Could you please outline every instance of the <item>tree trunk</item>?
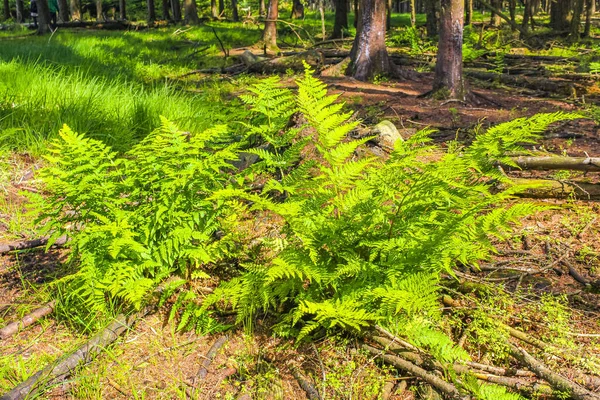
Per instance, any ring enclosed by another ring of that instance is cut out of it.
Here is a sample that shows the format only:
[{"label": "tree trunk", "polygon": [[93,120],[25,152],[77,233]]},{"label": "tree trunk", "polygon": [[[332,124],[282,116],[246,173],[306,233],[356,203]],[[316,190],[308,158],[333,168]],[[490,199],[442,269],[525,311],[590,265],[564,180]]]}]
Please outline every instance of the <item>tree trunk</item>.
[{"label": "tree trunk", "polygon": [[319,0],[319,11],[321,19],[322,35],[322,39],[325,40],[326,38],[326,33],[325,14],[325,9],[324,0]]},{"label": "tree trunk", "polygon": [[163,0],[161,1],[162,7],[162,14],[163,18],[165,21],[169,21],[170,19],[170,14],[169,7],[170,9],[169,0]]},{"label": "tree trunk", "polygon": [[391,24],[392,24],[391,20],[392,8],[392,0],[386,0],[386,31],[389,31],[391,28]]},{"label": "tree trunk", "polygon": [[62,22],[67,22],[70,20],[69,9],[68,5],[67,0],[58,0],[59,8],[59,17]]},{"label": "tree trunk", "polygon": [[155,10],[155,5],[154,0],[147,0],[147,12],[148,12],[147,16],[147,20],[149,23],[153,23],[156,19]]},{"label": "tree trunk", "polygon": [[596,0],[586,0],[586,17],[584,31],[583,36],[586,37],[590,37],[591,25],[591,21],[593,14],[595,10],[593,8],[595,1]]},{"label": "tree trunk", "polygon": [[224,9],[224,0],[219,0],[219,16],[223,15]]},{"label": "tree trunk", "polygon": [[38,34],[45,34],[51,32],[50,19],[50,13],[49,9],[48,2],[44,0],[37,2],[38,12],[38,31],[37,29]]},{"label": "tree trunk", "polygon": [[173,16],[173,20],[176,22],[180,22],[181,20],[181,8],[179,0],[170,0],[171,2],[171,7]]},{"label": "tree trunk", "polygon": [[583,11],[584,0],[574,0],[574,6],[572,18],[570,26],[570,31],[569,36],[570,40],[575,41],[579,40],[580,36],[581,15]]},{"label": "tree trunk", "polygon": [[119,0],[119,19],[123,21],[124,21],[127,19],[126,10],[126,0]]},{"label": "tree trunk", "polygon": [[511,21],[513,25],[516,25],[516,6],[517,0],[509,0],[509,12]]},{"label": "tree trunk", "polygon": [[22,23],[24,20],[24,15],[23,13],[24,9],[23,0],[15,0],[16,10],[16,22],[18,23]]},{"label": "tree trunk", "polygon": [[353,25],[356,29],[358,25],[358,21],[360,18],[360,11],[359,0],[353,0],[354,12],[354,16]]},{"label": "tree trunk", "polygon": [[335,17],[333,31],[331,38],[333,39],[342,38],[344,29],[348,29],[348,5],[347,0],[335,0]]},{"label": "tree trunk", "polygon": [[[491,26],[499,26],[501,21],[500,22],[500,17],[496,12],[492,12],[490,22]],[[497,9],[500,10],[502,9],[502,0],[492,0],[492,6]],[[526,0],[527,2],[530,0]]]},{"label": "tree trunk", "polygon": [[462,64],[463,24],[464,0],[441,0],[441,9],[440,32],[437,57],[433,87],[433,92],[442,94],[447,98],[465,100],[467,92],[463,79]]},{"label": "tree trunk", "polygon": [[96,6],[96,21],[101,21],[102,19],[102,0],[96,0],[95,4]]},{"label": "tree trunk", "polygon": [[234,22],[238,22],[239,21],[239,17],[237,0],[231,0],[232,15],[232,19]]},{"label": "tree trunk", "polygon": [[[415,0],[410,0],[409,4],[410,6],[410,15],[411,27],[414,28],[416,27],[416,13]],[[471,12],[472,10],[472,0],[466,0],[469,1],[471,4]]]},{"label": "tree trunk", "polygon": [[265,0],[260,0],[259,3],[259,14],[260,16],[264,16],[266,13],[266,9]]},{"label": "tree trunk", "polygon": [[3,20],[5,21],[11,18],[9,1],[8,0],[4,0],[3,5]]},{"label": "tree trunk", "polygon": [[187,24],[191,24],[195,25],[198,24],[199,20],[198,16],[197,7],[195,0],[184,0],[184,23]]},{"label": "tree trunk", "polygon": [[269,0],[267,20],[266,18],[265,25],[263,35],[263,43],[265,52],[278,53],[279,49],[277,45],[277,26],[276,21],[278,18],[278,0]]},{"label": "tree trunk", "polygon": [[79,0],[70,0],[70,6],[71,16],[73,20],[81,20],[81,16],[80,5]]},{"label": "tree trunk", "polygon": [[438,0],[424,0],[425,3],[426,23],[427,36],[430,38],[437,36],[438,32],[438,15],[439,11],[438,6]]},{"label": "tree trunk", "polygon": [[352,76],[357,79],[363,81],[373,78],[378,75],[388,75],[391,71],[391,62],[388,55],[385,42],[386,0],[361,0],[359,18],[357,32],[350,55],[351,60],[350,71]]},{"label": "tree trunk", "polygon": [[304,7],[303,3],[299,0],[293,0],[291,16],[291,19],[304,19]]},{"label": "tree trunk", "polygon": [[554,31],[563,31],[569,29],[569,23],[568,18],[570,11],[570,0],[562,0],[558,1],[551,1],[550,21],[550,25]]},{"label": "tree trunk", "polygon": [[[532,18],[531,11],[532,13],[532,7],[531,0],[526,0],[524,6],[524,11],[523,18],[521,26],[523,30],[523,31],[527,32],[530,18]],[[511,21],[512,19],[512,14],[511,16]]]},{"label": "tree trunk", "polygon": [[215,19],[218,18],[218,12],[216,0],[211,0],[211,18]]}]

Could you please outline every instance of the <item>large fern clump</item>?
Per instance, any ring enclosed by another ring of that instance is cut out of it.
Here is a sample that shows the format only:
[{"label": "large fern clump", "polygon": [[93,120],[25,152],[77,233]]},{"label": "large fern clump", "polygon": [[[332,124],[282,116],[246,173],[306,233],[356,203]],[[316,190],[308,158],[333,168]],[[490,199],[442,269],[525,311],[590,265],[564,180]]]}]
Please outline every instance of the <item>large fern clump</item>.
[{"label": "large fern clump", "polygon": [[[68,286],[69,297],[82,303],[90,312],[89,317],[109,313],[116,308],[138,308],[147,301],[150,293],[162,282],[169,278],[161,290],[167,295],[182,284],[192,289],[200,280],[209,278],[207,267],[228,258],[235,244],[228,226],[236,217],[236,202],[213,202],[208,199],[215,191],[226,186],[228,175],[224,172],[232,168],[230,161],[236,158],[236,145],[231,145],[227,130],[221,126],[196,134],[181,131],[164,119],[162,126],[125,154],[117,155],[102,143],[78,135],[65,126],[50,151],[51,166],[42,171],[42,178],[50,195],[40,200],[40,220],[49,220],[44,229],[52,234],[49,247],[58,236],[65,234],[72,237],[70,259],[78,265],[77,272],[64,278]],[[187,289],[178,300],[180,306],[190,307],[188,314],[195,310],[196,291]],[[186,316],[183,325],[190,321]]]},{"label": "large fern clump", "polygon": [[[308,71],[299,81],[294,108],[288,104],[292,95],[273,80],[244,99],[259,115],[274,105],[273,93],[286,104],[284,116],[300,113],[306,122],[302,127],[290,127],[286,118],[277,126],[261,125],[260,131],[279,132],[295,155],[281,164],[281,172],[265,183],[261,194],[239,189],[225,189],[214,195],[215,200],[236,198],[246,200],[254,210],[265,210],[285,220],[279,237],[263,239],[264,255],[259,262],[245,262],[241,275],[221,285],[205,302],[205,308],[224,301],[236,310],[239,322],[251,326],[259,311],[279,314],[278,332],[301,339],[338,328],[357,332],[378,323],[389,327],[431,351],[445,362],[467,357],[435,328],[440,318],[438,284],[442,273],[451,274],[456,264],[475,265],[494,251],[490,237],[502,237],[510,230],[511,224],[537,208],[529,203],[506,202],[519,188],[493,193],[490,188],[498,179],[506,180],[496,166],[508,161],[507,154],[521,149],[520,144],[530,142],[550,123],[571,117],[563,113],[541,115],[498,126],[479,136],[469,148],[451,146],[451,150],[443,154],[430,143],[427,130],[418,133],[406,141],[398,141],[389,159],[357,155],[357,149],[373,138],[350,139],[349,135],[357,126],[335,96],[327,95],[326,86]],[[306,161],[296,157],[309,144],[318,155]],[[268,166],[283,153],[256,152]],[[301,139],[306,133],[313,133],[309,140]],[[289,131],[297,135],[296,139],[290,138]]]}]

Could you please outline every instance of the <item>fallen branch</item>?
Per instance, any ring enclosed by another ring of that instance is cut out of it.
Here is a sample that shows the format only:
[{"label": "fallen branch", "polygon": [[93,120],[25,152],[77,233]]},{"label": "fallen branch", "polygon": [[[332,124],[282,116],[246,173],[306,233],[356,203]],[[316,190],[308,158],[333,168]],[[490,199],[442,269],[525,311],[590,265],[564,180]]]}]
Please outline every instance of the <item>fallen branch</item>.
[{"label": "fallen branch", "polygon": [[541,179],[529,179],[517,178],[512,181],[518,185],[532,186],[517,194],[519,197],[542,198],[551,198],[564,199],[573,197],[580,200],[600,200],[600,184],[596,184],[576,181],[564,181]]},{"label": "fallen branch", "polygon": [[545,78],[539,78],[527,77],[516,75],[501,74],[480,70],[465,68],[464,72],[467,76],[486,81],[496,81],[506,85],[535,90],[542,91],[547,94],[567,96],[572,96],[576,93],[578,95],[587,93],[585,88],[570,81],[564,80],[553,80]]},{"label": "fallen branch", "polygon": [[[600,158],[594,157],[573,157],[551,156],[522,156],[512,158],[512,160],[519,168],[527,170],[570,170],[592,172],[600,172]],[[503,167],[511,167],[507,166],[503,165]]]},{"label": "fallen branch", "polygon": [[30,326],[43,317],[48,315],[52,313],[55,307],[55,301],[51,301],[44,306],[37,309],[25,316],[19,321],[17,321],[10,323],[0,330],[0,340],[4,340],[11,336],[12,336],[24,328]]},{"label": "fallen branch", "polygon": [[467,399],[470,397],[462,395],[455,386],[409,361],[397,356],[383,353],[382,351],[363,343],[361,347],[369,352],[373,355],[381,359],[385,362],[410,373],[426,382],[452,399]]},{"label": "fallen branch", "polygon": [[120,315],[102,331],[94,336],[87,342],[73,353],[39,371],[1,397],[0,400],[19,400],[30,397],[43,390],[49,384],[60,381],[71,375],[74,370],[82,363],[87,363],[96,355],[112,343],[123,333],[131,327],[138,319],[143,317],[152,311],[150,307],[130,316]]},{"label": "fallen branch", "polygon": [[[0,245],[0,254],[2,254],[13,251],[20,250],[29,249],[44,246],[48,243],[49,237],[45,237],[43,238],[35,239],[33,240],[23,241],[5,244]],[[54,243],[54,245],[60,246],[65,244],[67,241],[67,236],[60,236]]]},{"label": "fallen branch", "polygon": [[215,341],[209,350],[206,354],[202,363],[201,367],[196,375],[193,380],[193,385],[196,386],[198,381],[205,379],[208,374],[208,369],[210,366],[220,348],[225,344],[227,340],[227,336],[221,336]]},{"label": "fallen branch", "polygon": [[573,400],[600,400],[600,395],[594,393],[558,374],[552,371],[541,362],[536,359],[528,353],[524,349],[510,343],[510,352],[512,356],[521,362],[534,372],[538,377],[545,380],[556,390],[569,394]]},{"label": "fallen branch", "polygon": [[295,364],[291,363],[290,368],[292,374],[297,381],[300,386],[305,392],[309,400],[322,400],[322,398],[315,387],[306,379],[299,369]]}]

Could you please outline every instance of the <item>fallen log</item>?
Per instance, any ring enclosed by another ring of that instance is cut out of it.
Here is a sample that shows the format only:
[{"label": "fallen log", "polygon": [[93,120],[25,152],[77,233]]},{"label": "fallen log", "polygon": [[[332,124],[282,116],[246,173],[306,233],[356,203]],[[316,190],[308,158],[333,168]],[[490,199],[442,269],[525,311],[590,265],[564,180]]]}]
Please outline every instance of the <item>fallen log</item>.
[{"label": "fallen log", "polygon": [[306,394],[309,400],[322,400],[322,398],[318,391],[304,376],[299,369],[294,363],[290,363],[290,370],[292,374],[300,386]]},{"label": "fallen log", "polygon": [[[2,254],[13,251],[20,250],[29,249],[44,246],[48,243],[49,237],[45,237],[43,238],[35,239],[33,240],[23,241],[5,244],[0,245],[0,254]],[[58,246],[63,245],[67,242],[67,236],[60,236],[53,244]]]},{"label": "fallen log", "polygon": [[76,368],[82,363],[88,362],[95,356],[116,340],[119,336],[127,330],[139,319],[151,312],[152,308],[148,307],[137,313],[130,316],[120,315],[102,331],[93,337],[76,351],[39,371],[17,386],[2,396],[0,400],[19,400],[31,397],[35,397],[35,395],[46,388],[49,384],[60,381],[71,375]]},{"label": "fallen log", "polygon": [[[600,158],[596,157],[575,157],[553,156],[522,156],[518,157],[513,157],[512,160],[519,168],[527,170],[569,170],[589,172],[600,172]],[[503,165],[503,167],[510,168],[510,166]]]},{"label": "fallen log", "polygon": [[546,78],[540,78],[526,77],[517,75],[499,74],[492,72],[465,68],[464,73],[470,77],[485,81],[496,81],[506,85],[530,89],[544,92],[556,95],[567,96],[581,95],[586,93],[586,88],[569,80],[554,80]]},{"label": "fallen log", "polygon": [[244,52],[240,57],[240,59],[247,67],[247,71],[258,73],[275,73],[273,72],[284,73],[290,69],[297,71],[304,71],[304,62],[314,68],[320,68],[324,63],[324,56],[322,52],[315,50],[308,51],[289,56],[266,59],[263,57],[259,57],[248,51]]},{"label": "fallen log", "polygon": [[43,317],[48,315],[52,313],[55,307],[56,301],[51,301],[44,306],[37,309],[22,318],[21,320],[10,323],[0,330],[0,340],[4,340],[11,336],[12,336],[24,328],[29,326],[33,324]]},{"label": "fallen log", "polygon": [[520,193],[516,194],[521,197],[538,198],[555,198],[559,199],[574,198],[580,200],[600,200],[600,184],[572,181],[563,181],[543,179],[529,179],[517,178],[512,181],[519,185],[531,186]]},{"label": "fallen log", "polygon": [[207,353],[204,357],[201,367],[195,377],[194,376],[193,385],[197,385],[198,381],[205,379],[208,374],[208,369],[210,366],[220,348],[225,344],[227,340],[227,336],[221,336],[215,341]]},{"label": "fallen log", "polygon": [[534,372],[539,378],[548,382],[554,389],[567,394],[574,400],[600,400],[600,395],[594,393],[558,374],[554,372],[532,356],[524,349],[510,343],[510,352],[513,357],[521,362]]}]

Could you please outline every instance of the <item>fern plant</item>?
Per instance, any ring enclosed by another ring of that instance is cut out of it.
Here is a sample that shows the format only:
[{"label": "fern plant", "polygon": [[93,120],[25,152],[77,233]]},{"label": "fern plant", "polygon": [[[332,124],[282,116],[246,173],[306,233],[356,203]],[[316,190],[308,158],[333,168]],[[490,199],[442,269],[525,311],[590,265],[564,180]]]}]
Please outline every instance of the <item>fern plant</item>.
[{"label": "fern plant", "polygon": [[163,119],[162,126],[125,154],[117,155],[102,143],[78,135],[65,126],[50,151],[51,166],[41,173],[50,195],[39,199],[40,220],[48,220],[43,229],[52,234],[48,247],[56,237],[65,234],[72,237],[70,258],[80,267],[76,273],[65,278],[72,296],[79,298],[91,312],[89,316],[110,313],[116,306],[139,308],[157,286],[167,278],[172,278],[162,288],[165,299],[176,287],[185,288],[175,304],[183,309],[180,327],[209,323],[194,306],[197,295],[193,288],[197,281],[208,278],[207,269],[232,254],[235,243],[229,226],[235,222],[237,206],[235,201],[214,203],[208,200],[215,190],[222,189],[228,182],[227,170],[232,168],[229,161],[236,158],[236,145],[222,144],[229,141],[227,130],[222,126],[197,134],[179,131],[174,125]]}]

